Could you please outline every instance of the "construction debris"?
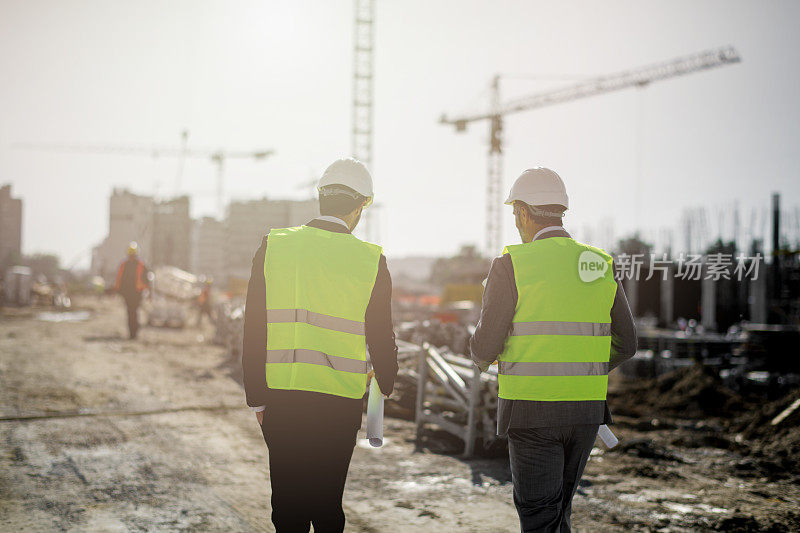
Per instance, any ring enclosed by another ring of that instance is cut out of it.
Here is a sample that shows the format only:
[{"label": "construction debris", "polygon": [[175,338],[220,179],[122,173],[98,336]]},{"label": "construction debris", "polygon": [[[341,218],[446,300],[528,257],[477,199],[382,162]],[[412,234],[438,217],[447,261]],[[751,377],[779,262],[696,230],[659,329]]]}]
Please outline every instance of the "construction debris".
[{"label": "construction debris", "polygon": [[213,343],[226,348],[227,357],[229,361],[239,361],[241,354],[244,326],[244,305],[236,301],[228,301],[219,301],[215,306],[214,312],[215,322],[215,330]]},{"label": "construction debris", "polygon": [[727,417],[741,413],[745,410],[745,404],[741,396],[726,387],[715,371],[705,366],[696,364],[690,367],[682,368],[656,378],[626,382],[625,386],[617,390],[611,389],[608,395],[613,412],[620,415],[646,418],[661,415],[668,415],[692,419],[704,419],[710,416],[718,416]]},{"label": "construction debris", "polygon": [[798,407],[800,407],[800,398],[799,398],[772,420],[771,423],[772,426],[776,426],[785,420],[792,414],[793,414]]},{"label": "construction debris", "polygon": [[[762,477],[769,480],[793,479],[800,484],[800,388],[772,402],[764,403],[759,396],[743,396],[727,388],[713,370],[698,364],[690,368],[681,369],[652,380],[625,381],[609,390],[609,403],[617,423],[644,431],[677,430],[670,444],[686,449],[712,448],[734,452],[744,457],[730,464],[738,476]],[[625,442],[619,450],[627,450],[631,444]]]},{"label": "construction debris", "polygon": [[173,266],[163,266],[154,270],[153,297],[145,302],[145,309],[148,316],[147,323],[151,326],[182,328],[187,324],[187,308],[200,291],[197,287],[199,280],[197,276]]},{"label": "construction debris", "polygon": [[471,457],[476,450],[476,444],[481,443],[483,449],[490,449],[498,440],[496,433],[496,415],[498,384],[496,367],[490,368],[488,372],[482,374],[470,359],[452,353],[444,349],[438,349],[426,343],[419,349],[418,354],[416,410],[417,436],[418,441],[426,424],[431,423],[464,441],[464,457]]},{"label": "construction debris", "polygon": [[[210,529],[232,531],[258,531],[268,519],[262,502],[220,507],[219,501],[251,501],[244,494],[266,478],[263,440],[251,412],[243,404],[242,390],[230,379],[242,365],[228,353],[241,331],[241,301],[225,302],[218,334],[226,340],[225,346],[210,345],[193,330],[143,329],[141,340],[133,342],[107,332],[121,329],[124,309],[116,299],[77,297],[75,309],[91,309],[90,319],[78,322],[41,322],[28,309],[4,308],[0,313],[0,350],[5,354],[0,369],[0,399],[9,420],[0,423],[0,437],[9,453],[0,454],[0,468],[8,481],[0,491],[7,506],[3,519],[19,530],[31,529],[33,519],[45,529]],[[727,390],[705,369],[686,369],[658,381],[627,381],[612,372],[612,407],[619,444],[612,452],[597,444],[574,502],[576,522],[592,524],[592,531],[693,531],[702,530],[797,531],[796,503],[800,494],[798,435],[799,407],[774,427],[770,422],[800,398],[800,391],[774,402],[752,401],[750,396]],[[484,454],[486,430],[494,438],[495,404],[483,405],[475,419],[474,457],[463,459],[464,440],[427,420],[418,440],[416,424],[391,417],[414,418],[421,343],[399,343],[400,372],[391,401],[387,401],[383,448],[356,447],[345,497],[349,516],[364,529],[421,530],[486,530],[486,509],[493,509],[492,531],[513,531],[519,528],[510,495],[510,471],[502,440],[495,440],[497,454]],[[475,372],[470,360],[445,348],[432,348],[440,356],[425,358],[445,374],[426,368],[425,410],[454,422],[465,436],[469,416],[464,406]],[[695,402],[710,387],[722,387],[716,394],[742,402],[742,410],[732,418],[710,415],[692,418],[682,416],[678,394]],[[221,405],[242,407],[225,411],[187,407],[186,398],[212,398]],[[453,395],[437,379],[444,374],[446,381],[464,384],[451,410],[441,404]],[[480,391],[495,398],[492,374],[482,373]],[[644,398],[640,418],[616,414]],[[439,517],[418,516],[427,510]],[[42,412],[51,418],[30,418]]]}]

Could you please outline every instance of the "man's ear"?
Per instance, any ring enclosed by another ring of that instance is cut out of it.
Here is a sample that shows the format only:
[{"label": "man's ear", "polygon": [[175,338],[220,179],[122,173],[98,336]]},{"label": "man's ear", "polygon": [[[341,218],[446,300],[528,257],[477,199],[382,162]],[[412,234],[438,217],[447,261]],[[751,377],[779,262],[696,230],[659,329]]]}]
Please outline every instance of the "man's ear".
[{"label": "man's ear", "polygon": [[530,215],[530,210],[526,207],[519,209],[520,215],[520,220],[522,223],[526,223],[530,222],[531,214]]}]

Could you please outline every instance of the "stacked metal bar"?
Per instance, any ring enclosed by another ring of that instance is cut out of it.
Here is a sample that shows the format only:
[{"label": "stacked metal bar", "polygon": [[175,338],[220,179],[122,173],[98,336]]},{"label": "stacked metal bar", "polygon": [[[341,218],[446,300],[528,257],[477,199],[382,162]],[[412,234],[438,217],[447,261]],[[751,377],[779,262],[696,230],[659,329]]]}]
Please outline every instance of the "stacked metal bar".
[{"label": "stacked metal bar", "polygon": [[417,434],[418,442],[425,424],[434,424],[443,430],[456,436],[465,441],[464,456],[470,458],[474,453],[479,442],[485,449],[492,447],[499,439],[496,435],[496,412],[498,385],[496,367],[492,367],[488,372],[482,374],[470,359],[424,343],[418,350],[416,418]]}]

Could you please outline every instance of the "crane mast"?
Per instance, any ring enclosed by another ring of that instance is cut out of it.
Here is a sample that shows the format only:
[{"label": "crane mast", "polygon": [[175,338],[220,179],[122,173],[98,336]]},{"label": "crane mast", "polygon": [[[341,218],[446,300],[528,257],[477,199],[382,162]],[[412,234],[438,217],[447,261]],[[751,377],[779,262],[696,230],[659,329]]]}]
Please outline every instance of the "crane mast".
[{"label": "crane mast", "polygon": [[503,145],[502,140],[503,118],[507,115],[607,93],[633,87],[644,87],[654,82],[739,62],[741,58],[733,47],[728,46],[646,66],[592,79],[565,87],[510,100],[504,103],[500,103],[499,76],[495,76],[492,85],[492,101],[487,112],[453,118],[443,115],[439,122],[456,127],[456,132],[464,132],[469,123],[487,120],[490,124],[490,142],[487,184],[486,223],[487,230],[486,241],[487,252],[491,255],[498,253],[502,234],[501,202]]},{"label": "crane mast", "polygon": [[501,222],[501,203],[503,167],[502,139],[503,129],[503,116],[500,112],[500,95],[499,88],[500,76],[495,76],[492,83],[491,104],[494,113],[490,118],[491,123],[490,130],[490,142],[488,162],[488,172],[486,200],[486,244],[490,254],[496,253],[502,231]]},{"label": "crane mast", "polygon": [[[355,16],[354,31],[354,46],[352,127],[351,148],[353,157],[363,162],[372,171],[373,89],[374,45],[374,0],[354,0],[354,12]],[[376,240],[376,226],[377,222],[371,209],[367,209],[364,214],[365,229],[367,239],[372,241]]]}]

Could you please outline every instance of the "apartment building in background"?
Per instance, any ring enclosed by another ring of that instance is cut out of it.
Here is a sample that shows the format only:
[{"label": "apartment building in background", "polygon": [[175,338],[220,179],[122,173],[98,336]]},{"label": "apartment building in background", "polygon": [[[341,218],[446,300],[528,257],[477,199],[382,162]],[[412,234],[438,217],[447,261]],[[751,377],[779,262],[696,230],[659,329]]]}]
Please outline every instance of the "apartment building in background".
[{"label": "apartment building in background", "polygon": [[125,252],[130,240],[139,243],[140,257],[151,267],[166,265],[177,267],[199,275],[211,275],[222,286],[227,286],[229,278],[248,279],[254,254],[260,244],[262,238],[272,228],[301,225],[319,215],[317,199],[303,200],[279,200],[267,199],[230,202],[224,222],[208,216],[192,221],[190,214],[190,198],[185,196],[159,202],[148,196],[136,195],[125,189],[114,189],[109,204],[109,235],[93,251],[92,272],[103,277],[107,283],[113,283],[118,265],[125,257]]},{"label": "apartment building in background", "polygon": [[151,261],[153,250],[153,234],[154,218],[156,203],[152,197],[134,194],[126,189],[119,189],[115,188],[109,200],[109,227],[108,234],[101,244],[93,249],[91,272],[103,277],[107,284],[113,284],[118,266],[125,257],[127,246],[132,241],[136,241],[139,246],[140,257],[147,263]]},{"label": "apartment building in background", "polygon": [[218,281],[224,281],[226,269],[225,248],[226,231],[224,222],[212,217],[203,217],[193,221],[191,245],[191,266],[189,270],[195,274],[209,276]]},{"label": "apartment building in background", "polygon": [[22,200],[11,197],[11,185],[3,185],[0,189],[0,266],[11,266],[10,263],[18,261],[21,254],[22,210]]},{"label": "apartment building in background", "polygon": [[190,200],[188,196],[182,196],[177,198],[154,203],[154,218],[153,222],[151,263],[155,266],[169,265],[185,270],[191,270],[191,250],[192,220],[190,216]]},{"label": "apartment building in background", "polygon": [[302,225],[319,215],[318,203],[317,199],[303,200],[276,200],[265,198],[256,200],[232,202],[229,206],[225,226],[226,235],[225,243],[226,270],[229,276],[247,279],[249,277],[253,256],[260,244],[262,238],[270,229]]}]

